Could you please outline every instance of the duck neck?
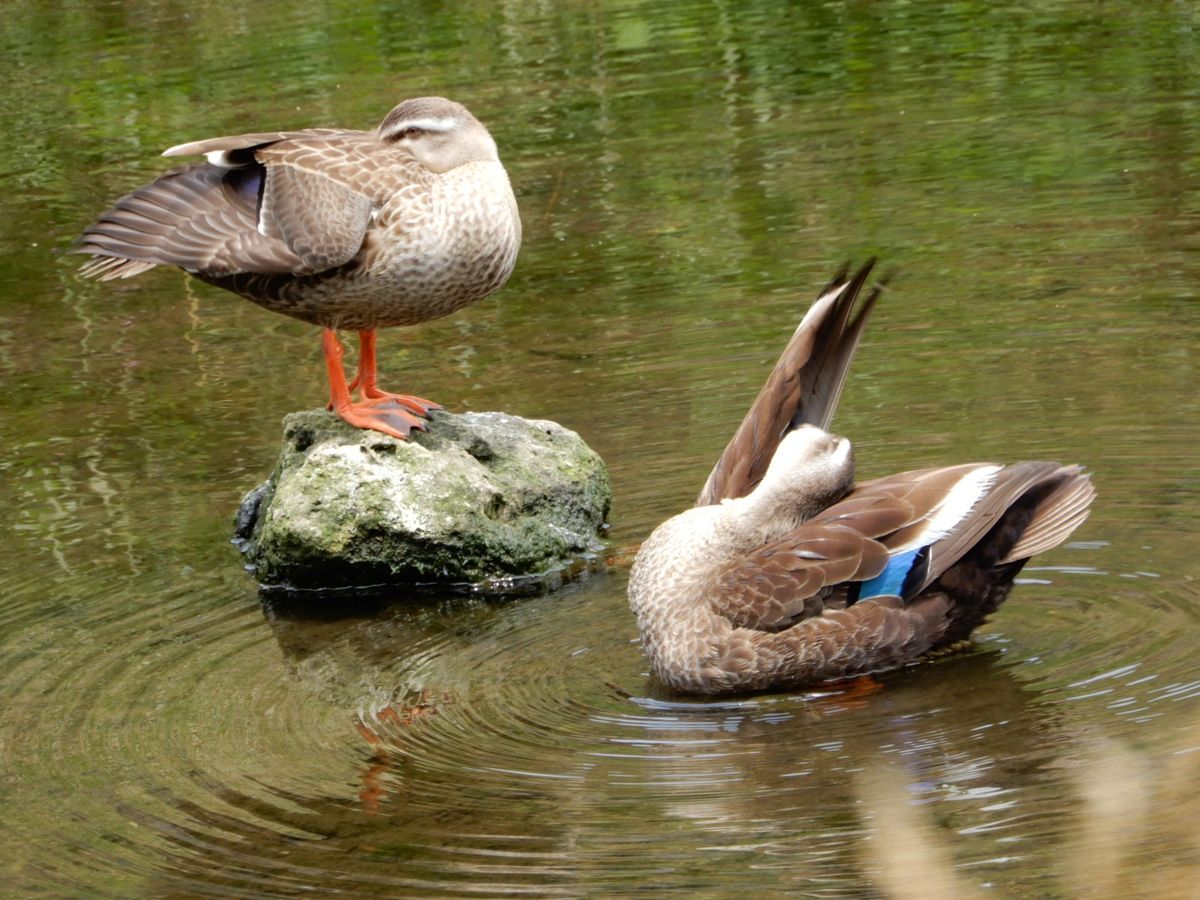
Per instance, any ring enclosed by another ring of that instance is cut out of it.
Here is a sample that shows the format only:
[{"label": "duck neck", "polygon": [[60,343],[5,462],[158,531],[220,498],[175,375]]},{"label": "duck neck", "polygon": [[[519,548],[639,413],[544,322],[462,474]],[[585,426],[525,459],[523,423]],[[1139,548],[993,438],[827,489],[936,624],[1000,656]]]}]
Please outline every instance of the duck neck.
[{"label": "duck neck", "polygon": [[812,517],[836,498],[818,497],[799,498],[775,485],[762,484],[749,496],[722,502],[729,533],[736,536],[737,552],[745,552],[781,538]]}]

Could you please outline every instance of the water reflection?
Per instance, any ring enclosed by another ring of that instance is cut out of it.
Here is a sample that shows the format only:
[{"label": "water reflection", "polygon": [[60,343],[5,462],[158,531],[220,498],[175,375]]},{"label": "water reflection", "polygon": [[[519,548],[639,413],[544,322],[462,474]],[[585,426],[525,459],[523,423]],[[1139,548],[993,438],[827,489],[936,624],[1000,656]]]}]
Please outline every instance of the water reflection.
[{"label": "water reflection", "polygon": [[[321,809],[321,817],[357,820],[375,836],[435,835],[417,854],[435,853],[447,885],[486,871],[503,894],[533,883],[548,891],[586,868],[593,885],[609,879],[600,860],[621,858],[621,879],[663,887],[732,884],[745,865],[767,868],[795,887],[820,883],[845,888],[866,877],[888,896],[964,896],[1026,868],[1040,872],[1063,851],[1091,872],[1088,886],[1119,882],[1087,862],[1092,846],[1111,844],[1113,828],[1087,809],[1076,824],[1056,825],[1064,804],[1093,803],[1116,767],[1148,771],[1151,763],[1132,754],[1100,754],[1097,767],[1079,763],[1093,756],[1090,738],[1076,739],[1058,713],[1018,678],[1000,643],[883,678],[798,693],[698,702],[648,697],[638,691],[647,683],[630,669],[632,644],[571,646],[558,627],[585,614],[596,584],[544,603],[470,606],[448,624],[443,611],[384,610],[331,622],[273,616],[272,627],[293,671],[313,690],[346,709],[343,728],[357,733],[363,753],[355,797]],[[1142,780],[1107,802],[1126,820]],[[515,636],[541,648],[539,663],[509,643]],[[652,855],[634,850],[650,831],[658,834]],[[480,867],[478,856],[503,856],[504,866]],[[565,658],[585,661],[575,673],[560,668]],[[624,684],[601,680],[622,671]],[[1113,676],[1138,680],[1132,669]],[[1185,784],[1198,773],[1179,770]]]},{"label": "water reflection", "polygon": [[[1097,897],[1193,897],[1200,891],[1200,878],[1187,852],[1162,855],[1163,843],[1193,852],[1200,847],[1195,825],[1200,805],[1194,790],[1199,774],[1200,725],[1197,721],[1176,748],[1135,751],[1125,744],[1101,739],[1087,740],[1050,764],[1066,773],[1063,799],[1077,809],[1064,833],[1062,864],[1057,875],[1030,884],[1031,893]],[[993,886],[975,879],[973,862],[960,862],[964,831],[949,829],[935,807],[915,790],[906,771],[887,761],[877,768],[863,771],[856,779],[857,795],[871,830],[862,843],[863,863],[880,891],[892,898],[950,898],[982,896],[980,889]],[[1010,856],[983,861],[988,865],[1029,863],[1020,840],[1038,840],[1037,833],[1013,842]],[[994,806],[1005,811],[1019,807],[1018,800],[1002,800]]]},{"label": "water reflection", "polygon": [[[41,4],[18,0],[4,7],[0,234],[0,493],[9,503],[0,523],[0,805],[8,833],[0,880],[13,893],[260,896],[311,891],[396,895],[908,894],[1188,896],[1196,893],[1197,587],[1197,234],[1196,10],[1187,5],[752,3],[459,4],[414,12],[389,3]],[[552,418],[582,433],[612,468],[614,546],[632,545],[691,499],[810,297],[838,262],[877,253],[898,272],[846,390],[836,427],[853,436],[866,475],[968,459],[1080,459],[1094,472],[1101,498],[1081,540],[1038,562],[985,632],[982,652],[885,678],[882,691],[766,695],[724,704],[679,704],[649,684],[619,570],[554,593],[494,604],[447,598],[314,615],[263,610],[229,538],[232,510],[272,466],[280,412],[319,404],[325,392],[310,329],[164,272],[102,289],[77,280],[75,260],[57,255],[110,199],[162,170],[156,152],[185,138],[244,131],[246,123],[365,125],[400,98],[438,90],[478,108],[505,150],[528,230],[518,270],[501,296],[388,341],[383,367],[453,406]]]}]

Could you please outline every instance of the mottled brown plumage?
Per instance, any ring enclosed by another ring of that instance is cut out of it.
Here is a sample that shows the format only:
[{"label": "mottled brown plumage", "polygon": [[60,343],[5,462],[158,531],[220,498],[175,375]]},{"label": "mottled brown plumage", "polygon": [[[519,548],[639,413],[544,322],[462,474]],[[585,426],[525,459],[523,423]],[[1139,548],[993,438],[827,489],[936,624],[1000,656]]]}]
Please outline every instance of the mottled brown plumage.
[{"label": "mottled brown plumage", "polygon": [[[416,398],[385,393],[375,387],[374,328],[415,324],[450,313],[497,290],[511,274],[520,244],[521,226],[513,192],[489,132],[465,107],[441,97],[404,100],[372,131],[322,129],[248,134],[197,141],[168,149],[164,156],[206,155],[209,161],[176,168],[123,198],[84,233],[75,250],[92,255],[82,272],[103,280],[130,277],[159,264],[173,265],[277,312],[322,326],[331,384],[331,406],[351,423],[403,437],[436,405]],[[332,330],[357,330],[362,350],[358,377],[348,387],[341,372],[340,349]],[[360,387],[363,401],[351,405],[348,390]]]},{"label": "mottled brown plumage", "polygon": [[654,674],[668,686],[681,691],[711,694],[779,687],[886,670],[966,638],[1007,596],[1014,577],[1030,556],[1061,543],[1086,519],[1094,493],[1090,480],[1078,467],[1046,462],[978,463],[913,471],[853,485],[854,461],[849,442],[825,432],[878,289],[853,310],[871,268],[869,264],[850,279],[840,274],[811,307],[709,478],[696,507],[666,521],[642,544],[631,574],[629,597]]}]

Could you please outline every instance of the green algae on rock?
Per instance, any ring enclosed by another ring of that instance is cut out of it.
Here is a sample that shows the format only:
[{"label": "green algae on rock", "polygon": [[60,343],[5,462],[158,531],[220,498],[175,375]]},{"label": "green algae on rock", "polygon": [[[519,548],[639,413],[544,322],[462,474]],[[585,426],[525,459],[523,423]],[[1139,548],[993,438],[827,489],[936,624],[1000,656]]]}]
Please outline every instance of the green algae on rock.
[{"label": "green algae on rock", "polygon": [[302,589],[360,588],[401,584],[453,584],[500,589],[516,578],[547,575],[595,554],[612,497],[605,463],[573,432],[553,422],[495,413],[434,413],[427,433],[415,432],[407,442],[350,426],[321,409],[287,415],[280,459],[268,480],[246,496],[237,515],[236,538],[263,586]]}]

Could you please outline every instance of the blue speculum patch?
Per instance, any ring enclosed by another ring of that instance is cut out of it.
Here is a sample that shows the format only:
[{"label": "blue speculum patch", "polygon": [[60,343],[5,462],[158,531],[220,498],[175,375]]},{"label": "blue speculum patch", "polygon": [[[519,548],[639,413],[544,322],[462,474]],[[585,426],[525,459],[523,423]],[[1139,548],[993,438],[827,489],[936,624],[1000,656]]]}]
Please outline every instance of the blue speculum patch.
[{"label": "blue speculum patch", "polygon": [[893,595],[908,600],[923,581],[928,562],[928,546],[899,553],[890,557],[883,571],[875,576],[850,587],[850,603]]}]

